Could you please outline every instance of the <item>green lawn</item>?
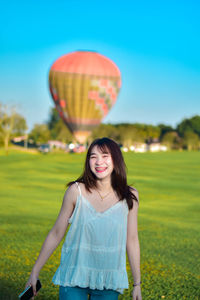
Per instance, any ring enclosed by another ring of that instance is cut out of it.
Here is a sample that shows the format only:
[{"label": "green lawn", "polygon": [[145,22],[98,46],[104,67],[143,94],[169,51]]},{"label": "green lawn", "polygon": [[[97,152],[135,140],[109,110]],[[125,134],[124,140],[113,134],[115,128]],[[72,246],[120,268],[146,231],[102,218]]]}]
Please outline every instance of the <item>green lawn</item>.
[{"label": "green lawn", "polygon": [[[189,299],[193,300],[200,299],[200,263],[199,259],[200,249],[200,216],[199,212],[200,178],[200,152],[170,152],[168,153],[150,153],[140,154],[126,153],[125,158],[128,169],[128,182],[138,189],[140,197],[139,220],[139,232],[141,257],[142,292],[143,300],[172,299]],[[0,155],[0,172],[1,230],[0,300],[15,299],[24,287],[32,267],[47,234],[53,225],[58,214],[67,182],[76,179],[82,171],[85,154],[76,154],[52,153],[47,155],[24,153],[13,151],[6,157],[1,150]],[[58,299],[58,287],[50,283],[60,261],[61,243],[42,270],[40,276],[43,287],[36,299]],[[131,299],[131,286],[133,282],[127,258],[127,268],[129,276],[130,286],[119,299]]]}]

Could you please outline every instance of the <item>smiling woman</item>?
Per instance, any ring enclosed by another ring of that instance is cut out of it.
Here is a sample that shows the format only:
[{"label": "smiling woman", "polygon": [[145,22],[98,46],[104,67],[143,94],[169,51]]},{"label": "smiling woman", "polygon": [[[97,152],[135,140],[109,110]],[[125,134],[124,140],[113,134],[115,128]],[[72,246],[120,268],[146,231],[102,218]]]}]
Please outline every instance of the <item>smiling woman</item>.
[{"label": "smiling woman", "polygon": [[140,255],[140,251],[137,228],[137,216],[139,200],[137,190],[127,185],[126,170],[124,160],[120,148],[113,140],[106,138],[94,140],[88,150],[86,158],[84,172],[77,180],[69,183],[69,187],[65,193],[62,206],[58,217],[54,226],[46,238],[39,256],[33,268],[29,279],[26,286],[31,284],[35,293],[35,285],[41,269],[49,257],[58,245],[64,236],[68,225],[71,224],[64,243],[62,249],[60,266],[58,268],[53,278],[54,284],[59,285],[59,299],[64,300],[68,300],[89,299],[94,300],[98,299],[117,300],[119,295],[123,293],[124,289],[128,288],[128,278],[126,268],[126,250],[128,256],[134,281],[132,297],[133,300],[141,300]]},{"label": "smiling woman", "polygon": [[108,177],[106,176],[111,176],[113,169],[113,164],[111,155],[108,151],[108,150],[103,151],[101,150],[96,146],[94,146],[90,155],[90,160],[89,162],[91,171],[94,173],[97,178],[102,179]]}]

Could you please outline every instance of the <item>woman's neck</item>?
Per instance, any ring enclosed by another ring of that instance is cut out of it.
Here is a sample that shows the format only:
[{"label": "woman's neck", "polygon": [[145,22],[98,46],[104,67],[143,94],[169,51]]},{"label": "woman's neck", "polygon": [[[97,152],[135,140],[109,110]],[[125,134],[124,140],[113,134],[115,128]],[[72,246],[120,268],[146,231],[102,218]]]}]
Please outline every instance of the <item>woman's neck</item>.
[{"label": "woman's neck", "polygon": [[104,178],[106,179],[98,180],[97,181],[97,188],[98,190],[103,192],[108,191],[112,189],[111,180],[110,178]]}]

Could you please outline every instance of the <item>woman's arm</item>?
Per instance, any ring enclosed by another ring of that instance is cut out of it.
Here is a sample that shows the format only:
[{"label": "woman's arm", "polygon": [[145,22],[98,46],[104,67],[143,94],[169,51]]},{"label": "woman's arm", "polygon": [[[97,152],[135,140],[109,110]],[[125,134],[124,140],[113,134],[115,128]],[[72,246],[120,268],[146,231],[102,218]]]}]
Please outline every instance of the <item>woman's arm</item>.
[{"label": "woman's arm", "polygon": [[[140,248],[138,236],[138,228],[137,221],[138,209],[139,205],[138,202],[134,201],[133,205],[133,209],[129,210],[127,227],[127,241],[126,248],[130,266],[134,280],[134,284],[136,284],[140,283],[141,279],[140,268]],[[133,295],[133,299],[136,299],[136,296],[138,297],[137,300],[142,299],[141,294],[140,285],[137,285],[134,289]],[[139,201],[139,199],[138,192],[134,189],[133,192]]]},{"label": "woman's arm", "polygon": [[33,267],[28,281],[26,285],[26,286],[31,285],[33,286],[34,294],[36,294],[35,291],[36,282],[40,271],[48,259],[57,247],[63,238],[67,229],[68,225],[68,221],[73,212],[76,202],[77,192],[77,188],[74,183],[73,185],[69,187],[64,196],[61,209],[54,225],[50,232],[48,234],[43,244],[39,255]]}]

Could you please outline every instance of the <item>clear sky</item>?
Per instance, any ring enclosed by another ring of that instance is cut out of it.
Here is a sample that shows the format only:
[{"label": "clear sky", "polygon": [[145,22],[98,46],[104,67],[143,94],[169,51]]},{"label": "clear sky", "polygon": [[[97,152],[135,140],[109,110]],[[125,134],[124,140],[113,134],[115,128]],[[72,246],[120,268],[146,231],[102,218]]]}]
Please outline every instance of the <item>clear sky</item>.
[{"label": "clear sky", "polygon": [[199,0],[134,1],[107,1],[47,0],[39,1],[35,0],[17,1],[1,1],[0,38],[0,102],[17,104],[20,112],[28,121],[29,130],[36,123],[41,123],[47,121],[50,109],[54,105],[48,90],[48,72],[53,62],[61,55],[81,49],[94,50],[112,59],[117,65],[121,71],[122,79],[122,87],[117,102],[104,120],[105,123],[134,122],[153,124],[163,123],[175,126],[184,118],[200,113],[200,4]]}]

